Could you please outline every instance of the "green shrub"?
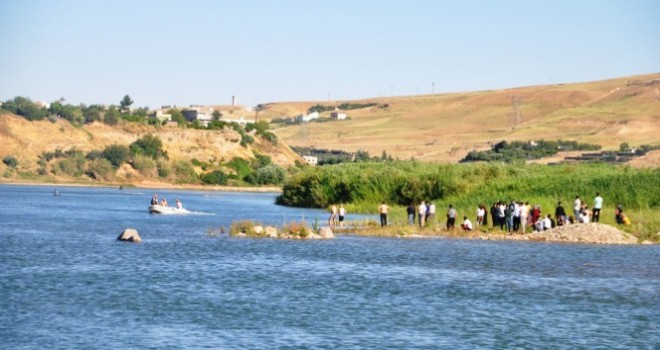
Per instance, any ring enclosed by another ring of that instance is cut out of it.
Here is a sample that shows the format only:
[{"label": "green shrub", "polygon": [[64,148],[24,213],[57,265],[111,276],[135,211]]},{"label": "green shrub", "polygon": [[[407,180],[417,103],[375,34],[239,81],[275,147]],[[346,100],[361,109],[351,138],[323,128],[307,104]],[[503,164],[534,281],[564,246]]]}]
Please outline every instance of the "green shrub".
[{"label": "green shrub", "polygon": [[272,164],[261,168],[257,169],[254,175],[255,178],[253,183],[257,184],[264,185],[270,184],[277,185],[281,184],[284,180],[286,176],[286,170],[277,165]]},{"label": "green shrub", "polygon": [[129,148],[123,145],[112,145],[105,148],[103,152],[103,157],[109,161],[113,166],[118,167],[123,163],[127,161],[129,157],[130,153]]},{"label": "green shrub", "polygon": [[154,159],[163,158],[167,158],[167,154],[163,149],[163,144],[159,137],[154,135],[148,134],[137,140],[130,145],[131,154],[136,155],[144,155],[150,157]]},{"label": "green shrub", "polygon": [[252,171],[250,164],[247,160],[239,157],[235,157],[226,165],[235,171],[237,178],[242,180],[248,176]]},{"label": "green shrub", "polygon": [[156,161],[151,158],[147,156],[141,155],[135,155],[132,160],[132,164],[133,168],[140,172],[142,175],[152,177],[158,174]]},{"label": "green shrub", "polygon": [[55,169],[57,174],[65,174],[65,175],[78,177],[84,174],[84,158],[79,158],[75,157],[73,158],[65,158],[58,161]]},{"label": "green shrub", "polygon": [[114,169],[112,164],[106,159],[102,158],[98,158],[89,162],[87,169],[86,174],[93,179],[109,181],[114,177]]},{"label": "green shrub", "polygon": [[9,155],[3,158],[3,163],[9,167],[11,168],[15,168],[17,167],[19,163],[17,159],[13,156]]},{"label": "green shrub", "polygon": [[203,183],[213,185],[226,185],[227,183],[227,179],[228,179],[226,174],[220,170],[215,170],[211,172],[202,176],[201,179]]},{"label": "green shrub", "polygon": [[231,226],[229,231],[230,235],[235,236],[239,234],[239,233],[243,233],[249,236],[256,236],[256,231],[255,233],[254,227],[258,225],[254,222],[249,220],[244,220],[242,221],[233,222]]},{"label": "green shrub", "polygon": [[199,180],[198,176],[193,167],[189,162],[183,161],[178,161],[173,164],[174,181],[178,183],[197,183]]}]

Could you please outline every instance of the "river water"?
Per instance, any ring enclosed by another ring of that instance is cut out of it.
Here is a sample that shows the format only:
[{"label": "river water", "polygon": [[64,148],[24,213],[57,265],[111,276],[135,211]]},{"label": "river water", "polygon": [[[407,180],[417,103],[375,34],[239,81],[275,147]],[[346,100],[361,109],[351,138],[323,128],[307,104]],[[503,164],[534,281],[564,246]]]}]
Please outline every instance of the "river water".
[{"label": "river water", "polygon": [[[53,196],[54,187],[5,185],[0,187],[0,349],[140,349],[144,348],[281,349],[658,349],[660,345],[660,246],[613,246],[433,239],[365,238],[345,234],[333,240],[308,241],[232,238],[219,232],[234,220],[249,219],[277,225],[293,220],[324,221],[328,215],[322,211],[274,206],[275,194],[184,191],[156,191],[171,203],[178,197],[192,214],[163,216],[147,214],[147,204],[155,190],[59,187],[60,196]],[[115,241],[126,227],[136,227],[144,243],[134,244]]]}]

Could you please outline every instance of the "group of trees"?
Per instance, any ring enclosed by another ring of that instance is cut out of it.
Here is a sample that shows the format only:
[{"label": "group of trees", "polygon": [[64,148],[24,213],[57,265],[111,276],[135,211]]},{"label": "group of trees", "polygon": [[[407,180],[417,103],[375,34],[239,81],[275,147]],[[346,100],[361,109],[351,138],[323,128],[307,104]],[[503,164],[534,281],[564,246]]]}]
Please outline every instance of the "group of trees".
[{"label": "group of trees", "polygon": [[379,162],[394,161],[393,157],[384,150],[380,157],[376,156],[371,157],[368,151],[360,150],[354,153],[350,153],[345,151],[332,149],[321,149],[309,147],[301,147],[291,146],[293,151],[302,156],[313,156],[317,157],[318,165],[329,165],[345,163],[350,163]]},{"label": "group of trees", "polygon": [[201,176],[201,181],[206,184],[219,185],[227,185],[231,181],[236,184],[243,182],[252,185],[279,185],[284,181],[287,176],[287,170],[273,163],[270,157],[265,155],[256,154],[254,159],[250,161],[237,157],[233,158],[223,166],[224,169],[217,168]]},{"label": "group of trees", "polygon": [[60,118],[64,119],[77,126],[98,121],[113,125],[117,124],[119,120],[136,121],[148,123],[148,108],[140,108],[133,110],[129,107],[134,103],[127,94],[120,102],[119,106],[112,105],[106,108],[105,106],[97,104],[87,106],[83,104],[76,105],[67,104],[63,98],[49,104],[49,106],[34,102],[28,98],[20,96],[14,98],[3,102],[0,108],[21,116],[31,121],[48,119],[54,121]]},{"label": "group of trees", "polygon": [[514,141],[512,142],[502,141],[493,145],[490,150],[484,151],[470,151],[460,162],[490,161],[509,162],[529,160],[537,159],[554,155],[561,151],[579,151],[600,150],[601,146],[596,144],[580,143],[573,141],[558,140],[554,141],[538,140],[540,141]]}]

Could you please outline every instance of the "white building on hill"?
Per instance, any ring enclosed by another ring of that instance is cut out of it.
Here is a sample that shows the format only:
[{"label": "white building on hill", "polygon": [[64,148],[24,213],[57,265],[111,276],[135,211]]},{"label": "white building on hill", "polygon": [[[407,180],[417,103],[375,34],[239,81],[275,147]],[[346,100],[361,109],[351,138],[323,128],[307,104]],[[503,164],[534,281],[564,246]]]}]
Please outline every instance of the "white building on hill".
[{"label": "white building on hill", "polygon": [[302,158],[310,165],[314,165],[314,166],[318,164],[318,158],[315,156],[303,156]]},{"label": "white building on hill", "polygon": [[310,113],[307,115],[303,115],[302,119],[304,123],[305,122],[308,122],[312,120],[317,119],[319,118],[319,114],[317,111],[313,111],[315,112]]}]

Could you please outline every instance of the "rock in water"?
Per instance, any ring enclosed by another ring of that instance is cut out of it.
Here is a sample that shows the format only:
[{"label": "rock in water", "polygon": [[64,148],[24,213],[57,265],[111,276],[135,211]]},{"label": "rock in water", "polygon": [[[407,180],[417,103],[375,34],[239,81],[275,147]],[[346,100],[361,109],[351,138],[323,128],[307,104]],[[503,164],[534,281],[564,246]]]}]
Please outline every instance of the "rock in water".
[{"label": "rock in water", "polygon": [[275,227],[271,226],[267,226],[265,229],[265,233],[266,237],[271,238],[278,238],[278,235],[277,230]]},{"label": "rock in water", "polygon": [[335,237],[333,231],[328,227],[323,227],[319,229],[319,234],[322,239],[332,239]]},{"label": "rock in water", "polygon": [[141,239],[136,229],[131,228],[127,228],[118,236],[117,240],[123,241],[134,242],[141,242]]}]

